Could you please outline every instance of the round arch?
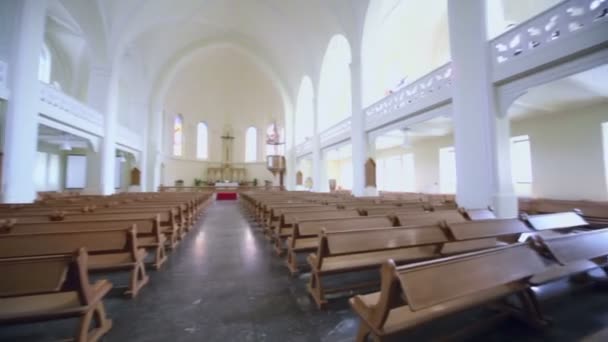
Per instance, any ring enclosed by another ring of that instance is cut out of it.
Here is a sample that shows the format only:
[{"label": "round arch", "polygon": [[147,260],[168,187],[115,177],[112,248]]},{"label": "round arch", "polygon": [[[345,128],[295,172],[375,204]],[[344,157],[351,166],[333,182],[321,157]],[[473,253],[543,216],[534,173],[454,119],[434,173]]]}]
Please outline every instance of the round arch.
[{"label": "round arch", "polygon": [[449,34],[447,16],[447,0],[429,0],[421,4],[417,1],[407,0],[397,3],[387,0],[370,1],[366,16],[362,41],[362,55],[363,105],[367,106],[404,86],[445,63],[450,60],[449,41]]},{"label": "round arch", "polygon": [[295,113],[295,127],[298,127],[294,131],[295,139],[295,143],[298,144],[303,142],[310,138],[314,135],[314,117],[315,113],[314,108],[314,91],[312,81],[310,77],[306,75],[302,78],[297,97],[297,101]]},{"label": "round arch", "polygon": [[324,56],[321,68],[319,80],[318,104],[318,128],[321,132],[342,120],[350,117],[352,112],[351,89],[351,78],[350,65],[352,58],[351,51],[351,47],[347,39],[342,35],[338,34],[333,36],[329,43]]}]

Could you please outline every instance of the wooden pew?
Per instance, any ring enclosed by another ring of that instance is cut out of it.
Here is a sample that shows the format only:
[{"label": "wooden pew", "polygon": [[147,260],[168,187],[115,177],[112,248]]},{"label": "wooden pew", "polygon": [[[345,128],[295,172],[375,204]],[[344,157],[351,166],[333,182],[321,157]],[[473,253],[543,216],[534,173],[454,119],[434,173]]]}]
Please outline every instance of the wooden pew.
[{"label": "wooden pew", "polygon": [[72,317],[80,319],[78,331],[75,339],[80,342],[97,341],[111,329],[112,321],[107,318],[102,300],[112,287],[111,283],[106,280],[100,280],[90,285],[87,270],[87,252],[83,249],[79,249],[75,254],[44,257],[29,257],[0,259],[0,273],[4,279],[0,282],[0,325],[19,324],[68,318]]},{"label": "wooden pew", "polygon": [[75,250],[84,247],[89,253],[87,268],[95,272],[121,270],[130,270],[130,280],[127,294],[134,298],[149,279],[146,273],[144,262],[146,251],[137,245],[136,228],[123,229],[62,232],[18,234],[8,234],[0,235],[0,259],[5,258],[24,257],[45,256],[70,253]]},{"label": "wooden pew", "polygon": [[[274,248],[277,255],[282,256],[285,251],[285,241],[292,233],[293,225],[299,217],[320,217],[316,214],[327,213],[334,213],[338,212],[338,214],[325,214],[328,215],[332,215],[329,217],[344,217],[341,213],[343,210],[330,206],[317,206],[315,207],[285,208],[278,211],[279,218],[275,226],[270,227],[270,234],[272,234],[272,241],[274,241]],[[354,213],[350,214],[347,214],[347,217],[356,217],[359,215]]]},{"label": "wooden pew", "polygon": [[528,244],[519,243],[508,246],[405,266],[397,267],[393,261],[386,262],[381,269],[381,292],[356,296],[350,299],[350,305],[361,319],[356,341],[366,341],[370,334],[378,341],[415,328],[439,318],[477,307],[498,303],[508,297],[515,295],[521,303],[521,309],[517,311],[511,306],[509,310],[503,311],[493,318],[499,319],[511,314],[529,320],[532,324],[541,325],[545,323],[532,296],[527,280],[534,275],[543,272],[546,268],[546,261]]},{"label": "wooden pew", "polygon": [[495,219],[496,217],[494,213],[491,208],[483,209],[474,209],[458,208],[459,212],[468,220],[474,221],[476,220],[480,220]]},{"label": "wooden pew", "polygon": [[92,214],[66,217],[64,221],[26,221],[20,220],[4,231],[9,234],[20,233],[72,232],[77,231],[104,230],[121,228],[126,229],[133,226],[137,227],[137,242],[139,247],[153,250],[155,258],[153,266],[158,270],[167,259],[166,250],[167,236],[161,225],[160,215],[144,214]]},{"label": "wooden pew", "polygon": [[517,242],[520,234],[532,232],[525,223],[517,219],[474,221],[448,224],[444,222],[434,225],[378,228],[350,231],[323,232],[320,236],[316,253],[309,255],[307,260],[311,268],[311,277],[307,289],[320,309],[326,305],[326,293],[342,292],[346,289],[375,287],[380,280],[355,283],[351,286],[332,288],[324,285],[324,278],[358,272],[362,270],[378,268],[385,260],[392,259],[398,265],[502,246]]},{"label": "wooden pew", "polygon": [[299,272],[298,255],[302,253],[313,252],[318,248],[318,237],[322,230],[331,231],[354,230],[366,229],[372,227],[379,227],[396,226],[395,221],[391,218],[387,216],[363,216],[359,217],[351,217],[322,219],[302,220],[298,218],[296,223],[293,228],[291,237],[287,238],[287,256],[286,265],[293,276]]},{"label": "wooden pew", "polygon": [[604,273],[607,265],[608,247],[608,228],[584,232],[547,238],[540,236],[535,237],[534,240],[541,250],[552,256],[557,262],[544,272],[536,275],[530,279],[530,283],[536,286],[542,285],[551,282],[570,276],[585,273],[596,268],[604,268]]},{"label": "wooden pew", "polygon": [[395,214],[394,218],[399,226],[424,225],[432,224],[443,221],[450,223],[465,222],[466,220],[462,214],[455,210],[451,211],[426,212],[416,213],[405,213],[407,214],[399,213]]}]

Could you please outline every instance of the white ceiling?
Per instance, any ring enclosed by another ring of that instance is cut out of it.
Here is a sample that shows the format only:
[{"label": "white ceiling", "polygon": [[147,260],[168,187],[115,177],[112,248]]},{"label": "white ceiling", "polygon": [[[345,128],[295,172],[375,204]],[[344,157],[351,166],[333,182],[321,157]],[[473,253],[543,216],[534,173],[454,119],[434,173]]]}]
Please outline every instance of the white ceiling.
[{"label": "white ceiling", "polygon": [[608,65],[604,65],[569,77],[552,82],[530,89],[526,94],[521,97],[509,108],[508,113],[512,119],[517,120],[535,116],[547,115],[575,109],[601,103],[608,103]]}]

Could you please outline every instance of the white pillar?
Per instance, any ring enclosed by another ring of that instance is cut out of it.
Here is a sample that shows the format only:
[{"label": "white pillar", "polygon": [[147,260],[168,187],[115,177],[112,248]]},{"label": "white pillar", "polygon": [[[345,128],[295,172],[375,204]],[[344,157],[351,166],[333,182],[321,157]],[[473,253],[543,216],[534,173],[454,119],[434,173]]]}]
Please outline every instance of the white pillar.
[{"label": "white pillar", "polygon": [[365,193],[365,164],[367,157],[367,142],[365,130],[365,116],[362,103],[362,79],[360,55],[358,53],[354,54],[350,65],[351,77],[351,99],[352,103],[351,132],[352,154],[353,180],[352,192],[354,196],[363,196]]},{"label": "white pillar", "polygon": [[315,96],[312,101],[313,113],[313,125],[312,148],[312,171],[313,187],[313,191],[318,192],[322,191],[323,188],[322,183],[322,170],[321,147],[319,131],[318,127],[319,125],[318,105],[317,96]]},{"label": "white pillar", "polygon": [[499,217],[514,217],[517,213],[516,202],[511,181],[509,155],[509,131],[508,120],[498,118],[491,76],[490,52],[487,44],[486,15],[485,0],[465,0],[461,1],[448,1],[448,10],[451,54],[454,73],[453,80],[453,97],[455,148],[457,173],[457,203],[466,208],[484,208],[490,205],[494,206]]},{"label": "white pillar", "polygon": [[90,74],[88,98],[88,103],[103,115],[104,119],[104,135],[101,147],[101,158],[100,169],[99,194],[108,195],[115,192],[114,186],[116,153],[116,126],[117,100],[117,85],[116,76],[108,67],[93,67]]},{"label": "white pillar", "polygon": [[11,92],[11,97],[8,103],[4,128],[4,148],[2,197],[3,203],[25,203],[32,202],[36,197],[36,191],[34,183],[34,168],[36,156],[38,136],[38,111],[40,84],[38,77],[38,66],[45,28],[47,1],[43,0],[23,0],[16,3],[9,3],[9,7],[17,9],[14,33],[12,40],[11,55],[9,67],[9,85]]}]

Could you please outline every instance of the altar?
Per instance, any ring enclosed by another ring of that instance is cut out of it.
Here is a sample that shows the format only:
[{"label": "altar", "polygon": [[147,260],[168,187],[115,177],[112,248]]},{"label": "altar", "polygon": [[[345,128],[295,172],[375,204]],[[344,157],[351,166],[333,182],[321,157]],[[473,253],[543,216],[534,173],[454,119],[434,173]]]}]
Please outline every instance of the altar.
[{"label": "altar", "polygon": [[235,188],[239,187],[239,183],[233,182],[216,182],[215,185],[216,188]]}]

